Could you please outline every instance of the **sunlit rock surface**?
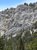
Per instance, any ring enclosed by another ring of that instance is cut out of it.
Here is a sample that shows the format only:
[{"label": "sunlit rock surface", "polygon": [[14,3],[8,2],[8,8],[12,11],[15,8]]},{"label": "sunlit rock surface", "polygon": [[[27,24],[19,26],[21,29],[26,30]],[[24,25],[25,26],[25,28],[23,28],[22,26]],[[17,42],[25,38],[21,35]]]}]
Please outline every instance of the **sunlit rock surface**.
[{"label": "sunlit rock surface", "polygon": [[[8,35],[10,35],[12,32],[14,38],[16,35],[17,33],[18,35],[20,31],[24,29],[25,30],[31,29],[33,26],[33,22],[34,24],[37,20],[37,10],[33,11],[33,9],[31,7],[23,5],[20,5],[15,8],[8,9],[4,11],[0,12],[0,32],[3,36],[3,34]],[[2,31],[2,32],[1,33],[1,31]]]}]

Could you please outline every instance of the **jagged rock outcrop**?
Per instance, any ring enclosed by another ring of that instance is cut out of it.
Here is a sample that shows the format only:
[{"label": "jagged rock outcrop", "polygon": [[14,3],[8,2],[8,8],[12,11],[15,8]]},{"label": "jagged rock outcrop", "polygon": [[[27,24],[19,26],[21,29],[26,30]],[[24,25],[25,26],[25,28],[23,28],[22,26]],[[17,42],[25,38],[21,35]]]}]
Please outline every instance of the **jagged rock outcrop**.
[{"label": "jagged rock outcrop", "polygon": [[[33,11],[33,9],[29,6],[24,5],[21,5],[17,6],[17,8],[14,8],[8,9],[4,11],[0,12],[0,32],[1,34],[10,35],[12,32],[13,35],[18,34],[19,34],[20,31],[24,29],[24,30],[28,30],[32,28],[33,26],[33,22],[34,24],[37,20],[37,10]],[[2,31],[2,32],[1,33],[1,31]]]}]

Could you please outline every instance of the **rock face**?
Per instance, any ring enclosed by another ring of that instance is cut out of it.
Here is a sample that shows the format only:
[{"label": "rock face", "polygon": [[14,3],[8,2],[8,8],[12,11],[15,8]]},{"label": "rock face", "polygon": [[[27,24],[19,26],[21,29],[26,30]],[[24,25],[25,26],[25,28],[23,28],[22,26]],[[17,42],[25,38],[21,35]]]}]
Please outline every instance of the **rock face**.
[{"label": "rock face", "polygon": [[[20,5],[18,6],[16,7],[18,8],[14,8],[8,9],[4,11],[0,12],[0,33],[7,35],[10,35],[12,32],[13,35],[17,34],[22,30],[24,29],[25,30],[31,29],[33,26],[32,27],[33,23],[35,23],[37,20],[37,10],[33,11],[33,9],[29,6],[24,5]],[[1,33],[1,31],[2,31],[2,32]]]}]

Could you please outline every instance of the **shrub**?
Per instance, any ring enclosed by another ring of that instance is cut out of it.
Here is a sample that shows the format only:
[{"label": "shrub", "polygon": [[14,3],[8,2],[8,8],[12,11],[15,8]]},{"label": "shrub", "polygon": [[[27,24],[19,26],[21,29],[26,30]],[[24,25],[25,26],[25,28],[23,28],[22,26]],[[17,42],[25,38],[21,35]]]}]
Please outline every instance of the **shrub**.
[{"label": "shrub", "polygon": [[24,5],[28,6],[27,2],[26,4],[25,2]]},{"label": "shrub", "polygon": [[34,7],[35,7],[35,3],[30,3],[29,6]]}]

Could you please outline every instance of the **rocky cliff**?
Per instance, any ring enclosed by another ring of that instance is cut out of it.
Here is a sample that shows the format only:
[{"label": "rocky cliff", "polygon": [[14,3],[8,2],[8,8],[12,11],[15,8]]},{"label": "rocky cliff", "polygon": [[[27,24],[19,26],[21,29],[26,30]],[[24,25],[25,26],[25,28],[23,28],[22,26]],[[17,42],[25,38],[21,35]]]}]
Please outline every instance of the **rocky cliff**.
[{"label": "rocky cliff", "polygon": [[15,8],[6,9],[6,10],[0,12],[0,31],[1,35],[5,35],[4,34],[7,36],[11,34],[12,32],[14,38],[18,33],[19,36],[19,32],[23,30],[25,31],[30,30],[35,27],[33,25],[37,20],[37,9],[33,10],[34,9],[29,6],[24,5],[20,5]]}]

